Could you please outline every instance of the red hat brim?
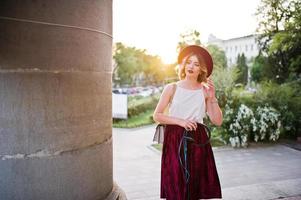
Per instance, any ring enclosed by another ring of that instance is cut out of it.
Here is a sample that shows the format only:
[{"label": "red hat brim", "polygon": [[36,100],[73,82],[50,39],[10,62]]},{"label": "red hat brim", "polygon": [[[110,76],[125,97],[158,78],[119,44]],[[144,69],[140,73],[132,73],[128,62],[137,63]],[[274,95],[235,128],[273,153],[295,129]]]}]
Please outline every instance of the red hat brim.
[{"label": "red hat brim", "polygon": [[192,53],[200,55],[203,58],[207,68],[207,76],[208,78],[211,74],[213,69],[213,61],[211,56],[207,50],[199,46],[195,45],[191,45],[186,47],[181,50],[178,56],[178,64],[181,64],[184,58],[188,55]]}]

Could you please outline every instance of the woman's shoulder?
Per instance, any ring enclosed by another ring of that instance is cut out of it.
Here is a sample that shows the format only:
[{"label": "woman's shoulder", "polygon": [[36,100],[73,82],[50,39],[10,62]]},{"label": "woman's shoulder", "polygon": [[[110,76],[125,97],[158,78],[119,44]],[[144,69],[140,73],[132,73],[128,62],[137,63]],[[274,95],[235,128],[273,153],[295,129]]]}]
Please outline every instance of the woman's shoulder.
[{"label": "woman's shoulder", "polygon": [[179,81],[177,82],[172,82],[165,85],[165,88],[169,90],[170,90],[178,85]]},{"label": "woman's shoulder", "polygon": [[178,82],[171,82],[173,83],[169,83],[164,86],[164,91],[163,92],[168,94],[171,95],[173,94],[175,89],[176,89],[177,85]]}]

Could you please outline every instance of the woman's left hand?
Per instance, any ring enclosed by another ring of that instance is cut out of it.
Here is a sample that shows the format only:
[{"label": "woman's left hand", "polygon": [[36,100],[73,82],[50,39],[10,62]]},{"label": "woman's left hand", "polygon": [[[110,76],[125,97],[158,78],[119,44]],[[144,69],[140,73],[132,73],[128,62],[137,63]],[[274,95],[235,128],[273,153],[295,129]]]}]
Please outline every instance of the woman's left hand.
[{"label": "woman's left hand", "polygon": [[208,77],[207,82],[207,83],[205,87],[204,86],[205,90],[205,94],[206,98],[211,98],[209,99],[214,98],[215,98],[215,87],[213,82],[210,77],[209,79]]}]

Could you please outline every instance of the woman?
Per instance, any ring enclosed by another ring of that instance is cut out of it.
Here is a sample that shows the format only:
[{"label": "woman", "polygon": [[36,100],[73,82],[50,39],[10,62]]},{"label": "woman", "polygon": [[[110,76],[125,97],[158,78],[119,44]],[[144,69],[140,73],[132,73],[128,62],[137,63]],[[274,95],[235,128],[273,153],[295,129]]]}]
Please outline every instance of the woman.
[{"label": "woman", "polygon": [[[209,53],[204,48],[194,45],[185,47],[179,54],[178,61],[180,68],[179,76],[180,81],[165,86],[153,115],[154,120],[162,124],[166,124],[163,147],[161,167],[161,192],[160,197],[169,200],[191,200],[217,198],[221,198],[221,189],[211,145],[209,143],[201,147],[195,144],[205,143],[208,139],[205,127],[203,124],[203,119],[207,113],[212,123],[219,126],[222,124],[222,113],[215,96],[215,88],[213,83],[209,77],[212,71],[213,65],[212,59]],[[168,115],[163,111],[168,107],[169,109]],[[186,140],[188,135],[194,140]]]}]

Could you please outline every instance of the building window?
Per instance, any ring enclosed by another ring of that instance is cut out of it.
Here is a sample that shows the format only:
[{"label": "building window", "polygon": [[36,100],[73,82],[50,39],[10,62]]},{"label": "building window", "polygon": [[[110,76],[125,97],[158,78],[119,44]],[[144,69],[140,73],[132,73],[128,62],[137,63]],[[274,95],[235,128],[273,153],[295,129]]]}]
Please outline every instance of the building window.
[{"label": "building window", "polygon": [[248,49],[248,45],[245,45],[245,50],[247,53]]},{"label": "building window", "polygon": [[226,47],[225,49],[226,53],[228,51],[228,47]]},{"label": "building window", "polygon": [[253,51],[253,44],[251,44],[251,51]]},{"label": "building window", "polygon": [[235,52],[237,52],[237,46],[235,46]]}]

